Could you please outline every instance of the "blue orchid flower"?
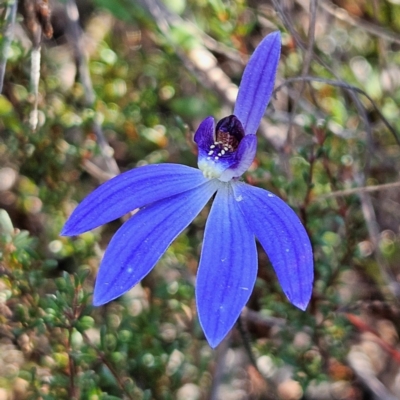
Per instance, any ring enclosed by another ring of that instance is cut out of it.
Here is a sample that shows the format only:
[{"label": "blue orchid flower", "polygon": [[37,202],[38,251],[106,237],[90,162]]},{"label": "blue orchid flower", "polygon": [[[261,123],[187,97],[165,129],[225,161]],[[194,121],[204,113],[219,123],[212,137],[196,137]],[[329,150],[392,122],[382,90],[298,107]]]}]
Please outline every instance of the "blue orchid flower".
[{"label": "blue orchid flower", "polygon": [[255,134],[272,93],[280,55],[280,32],[274,32],[264,38],[253,54],[244,72],[233,114],[221,120],[214,126],[214,119],[210,116],[201,123],[194,137],[198,147],[198,169],[176,164],[147,165],[125,172],[103,184],[82,201],[67,221],[61,234],[71,236],[80,234],[116,219],[135,209],[140,210],[121,226],[110,242],[101,263],[95,286],[93,304],[99,306],[122,295],[148,274],[174,240],[195,218],[211,198],[215,196],[206,225],[196,284],[196,300],[200,324],[211,347],[216,347],[232,328],[249,298],[255,284],[258,265],[255,237],[259,241],[266,252],[276,273],[281,286],[289,301],[304,311],[311,297],[313,277],[313,255],[308,235],[294,211],[275,195],[265,190],[251,186],[239,180],[254,160],[257,141]]}]

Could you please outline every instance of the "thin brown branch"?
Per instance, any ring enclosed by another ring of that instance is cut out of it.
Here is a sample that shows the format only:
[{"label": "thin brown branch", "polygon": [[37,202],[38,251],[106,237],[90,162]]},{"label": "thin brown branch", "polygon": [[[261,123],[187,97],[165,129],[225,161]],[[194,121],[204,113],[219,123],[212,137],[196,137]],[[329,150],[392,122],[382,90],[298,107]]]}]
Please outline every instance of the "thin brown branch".
[{"label": "thin brown branch", "polygon": [[135,398],[132,393],[131,393],[127,390],[123,381],[123,380],[118,372],[108,360],[107,358],[102,351],[101,351],[93,344],[88,336],[85,332],[82,332],[82,334],[83,338],[87,345],[94,349],[102,363],[106,366],[114,377],[118,385],[123,392],[129,399],[134,400]]},{"label": "thin brown branch", "polygon": [[317,197],[312,200],[312,202],[325,200],[331,198],[339,197],[343,196],[343,197],[361,193],[366,192],[366,193],[392,189],[400,187],[400,182],[395,182],[391,183],[377,185],[366,186],[349,189],[337,191],[322,195]]},{"label": "thin brown branch", "polygon": [[106,172],[88,159],[87,159],[83,161],[82,165],[83,169],[100,182],[103,183],[117,175]]},{"label": "thin brown branch", "polygon": [[78,301],[78,291],[76,287],[72,301],[71,309],[65,313],[68,320],[68,332],[67,351],[68,355],[69,377],[69,398],[72,400],[77,400],[80,398],[79,394],[79,390],[75,382],[77,372],[75,362],[72,355],[72,337],[74,329],[74,325],[75,321],[79,318],[81,312],[81,308]]},{"label": "thin brown branch", "polygon": [[263,327],[267,329],[273,327],[284,327],[287,323],[287,319],[281,318],[265,315],[260,314],[260,312],[255,311],[245,306],[242,311],[241,316],[246,322],[250,322],[258,325]]},{"label": "thin brown branch", "polygon": [[246,353],[248,357],[251,364],[260,376],[261,378],[265,380],[268,385],[269,392],[268,395],[268,399],[277,400],[278,396],[273,382],[262,375],[257,365],[256,358],[253,351],[251,347],[251,339],[246,325],[240,315],[237,321],[237,328],[242,339],[243,345]]},{"label": "thin brown branch", "polygon": [[72,346],[71,346],[73,330],[72,325],[68,330],[68,355],[69,375],[69,379],[70,383],[69,388],[69,398],[72,400],[76,400],[78,399],[77,390],[75,383],[76,370],[74,361],[71,353],[72,351]]},{"label": "thin brown branch", "polygon": [[302,204],[300,207],[300,211],[302,219],[302,221],[307,228],[307,208],[309,204],[311,201],[311,197],[313,185],[313,177],[314,165],[316,158],[314,152],[314,144],[311,148],[310,155],[308,158],[309,164],[309,168],[306,182],[307,190]]},{"label": "thin brown branch", "polygon": [[315,40],[316,13],[318,2],[318,0],[310,0],[310,18],[308,34],[308,39],[307,48],[304,57],[304,62],[301,75],[303,76],[307,76],[309,72],[310,67],[313,56],[313,51]]},{"label": "thin brown branch", "polygon": [[208,49],[216,53],[222,54],[224,56],[228,59],[237,63],[243,66],[246,66],[249,56],[240,52],[239,51],[220,42],[219,42],[210,36],[199,30],[199,34],[202,36],[204,44]]}]

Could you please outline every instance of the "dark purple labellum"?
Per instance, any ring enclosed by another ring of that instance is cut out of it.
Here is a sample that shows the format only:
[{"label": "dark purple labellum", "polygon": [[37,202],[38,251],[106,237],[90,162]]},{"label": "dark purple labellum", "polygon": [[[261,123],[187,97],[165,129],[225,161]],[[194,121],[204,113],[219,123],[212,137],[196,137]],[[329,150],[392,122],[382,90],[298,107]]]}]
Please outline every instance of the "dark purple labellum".
[{"label": "dark purple labellum", "polygon": [[219,144],[222,148],[226,149],[231,152],[235,151],[238,147],[240,142],[245,135],[244,130],[241,123],[238,118],[234,114],[224,118],[219,121],[216,126],[216,140],[215,144]]}]

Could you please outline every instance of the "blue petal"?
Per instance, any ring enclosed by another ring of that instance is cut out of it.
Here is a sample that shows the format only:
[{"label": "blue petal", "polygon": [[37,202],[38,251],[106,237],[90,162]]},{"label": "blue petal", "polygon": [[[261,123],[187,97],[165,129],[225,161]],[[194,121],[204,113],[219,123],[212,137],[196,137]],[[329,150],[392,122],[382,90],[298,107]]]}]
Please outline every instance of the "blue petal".
[{"label": "blue petal", "polygon": [[265,250],[275,270],[283,290],[290,301],[300,309],[305,310],[309,302],[312,293],[313,273],[313,257],[311,244],[306,231],[296,214],[287,204],[278,197],[268,191],[242,183],[237,182],[233,184],[235,198],[249,226]]},{"label": "blue petal", "polygon": [[146,276],[154,266],[173,241],[189,224],[194,219],[217,189],[220,183],[214,180],[206,183],[199,187],[166,199],[161,200],[142,209],[122,226],[113,237],[106,251],[100,267],[96,282],[93,301],[94,305],[102,305],[120,296]]},{"label": "blue petal", "polygon": [[246,135],[242,140],[239,145],[237,152],[235,154],[235,163],[223,172],[219,178],[221,181],[226,182],[230,181],[233,178],[239,177],[249,168],[253,161],[255,157],[257,146],[257,140],[256,135]]},{"label": "blue petal", "polygon": [[214,118],[210,116],[201,122],[194,136],[194,141],[198,146],[200,152],[202,150],[207,152],[210,147],[215,141],[214,122]]},{"label": "blue petal", "polygon": [[156,164],[140,167],[123,173],[106,182],[95,190],[79,204],[70,217],[63,228],[61,235],[70,236],[77,235],[114,220],[137,208],[142,207],[155,201],[181,193],[207,182],[200,170],[177,164]]},{"label": "blue petal", "polygon": [[264,38],[258,46],[249,61],[245,69],[240,86],[238,95],[234,110],[234,115],[236,115],[242,123],[245,130],[246,134],[255,134],[257,130],[271,96],[274,86],[276,73],[279,62],[281,46],[280,32],[273,32]]},{"label": "blue petal", "polygon": [[208,218],[205,230],[204,241],[196,283],[196,299],[200,323],[211,347],[216,347],[222,340],[234,325],[251,294],[255,283],[257,272],[257,255],[254,236],[248,227],[243,216],[237,206],[230,184],[224,184],[218,191]]}]

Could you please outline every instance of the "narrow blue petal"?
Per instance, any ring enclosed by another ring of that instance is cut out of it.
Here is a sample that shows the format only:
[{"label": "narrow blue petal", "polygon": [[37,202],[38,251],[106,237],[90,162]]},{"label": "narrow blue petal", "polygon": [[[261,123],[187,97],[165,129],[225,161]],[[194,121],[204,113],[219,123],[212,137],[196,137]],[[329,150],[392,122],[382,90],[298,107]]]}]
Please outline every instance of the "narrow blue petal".
[{"label": "narrow blue petal", "polygon": [[199,170],[178,164],[156,164],[136,168],[121,174],[106,182],[95,190],[80,203],[71,215],[64,226],[61,235],[68,236],[77,235],[114,220],[133,210],[164,198],[178,194],[194,188],[208,181]]},{"label": "narrow blue petal", "polygon": [[175,238],[183,231],[198,214],[218,188],[219,182],[214,179],[194,189],[154,203],[142,209],[121,227],[110,242],[100,266],[95,286],[93,303],[98,306],[106,303],[120,296],[140,281],[143,277],[147,275],[170,245]]},{"label": "narrow blue petal", "polygon": [[228,182],[233,178],[240,177],[250,166],[255,158],[257,146],[257,139],[256,135],[246,135],[242,140],[239,145],[237,152],[235,154],[235,163],[223,172],[219,178],[221,181]]},{"label": "narrow blue petal", "polygon": [[290,302],[299,308],[305,310],[311,297],[313,278],[313,256],[311,244],[306,231],[296,214],[287,204],[278,197],[268,191],[239,182],[232,184],[237,203],[251,229],[265,250],[274,268],[283,290]]},{"label": "narrow blue petal", "polygon": [[279,63],[281,44],[280,32],[273,32],[264,38],[258,46],[249,61],[245,69],[240,86],[238,95],[234,110],[234,114],[239,118],[243,125],[246,135],[255,134],[269,102],[274,86],[276,73]]},{"label": "narrow blue petal", "polygon": [[196,299],[200,323],[211,347],[216,347],[232,328],[251,294],[255,283],[257,272],[257,255],[254,236],[248,227],[238,207],[230,184],[224,184],[218,191],[208,218],[205,230],[204,241],[198,272],[196,286]]},{"label": "narrow blue petal", "polygon": [[207,152],[210,147],[215,141],[214,122],[214,118],[210,116],[201,122],[194,136],[194,141],[198,146],[200,152],[202,150]]}]

